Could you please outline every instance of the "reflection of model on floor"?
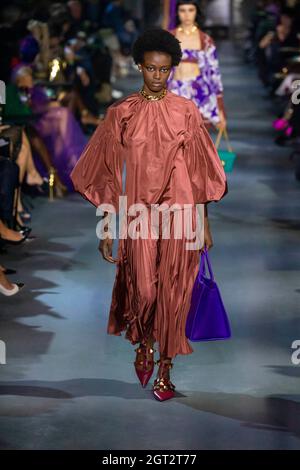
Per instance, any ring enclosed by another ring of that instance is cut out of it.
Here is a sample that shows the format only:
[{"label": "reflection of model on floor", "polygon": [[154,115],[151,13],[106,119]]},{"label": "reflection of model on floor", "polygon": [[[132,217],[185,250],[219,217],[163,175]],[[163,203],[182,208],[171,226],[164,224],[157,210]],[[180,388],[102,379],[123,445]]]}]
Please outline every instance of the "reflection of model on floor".
[{"label": "reflection of model on floor", "polygon": [[[166,204],[170,207],[174,204],[184,205],[189,204],[192,209],[193,230],[196,228],[196,204],[207,204],[212,201],[219,201],[227,192],[226,178],[220,159],[197,108],[192,101],[168,91],[166,85],[172,66],[178,65],[182,56],[179,41],[167,31],[156,28],[144,33],[136,42],[133,49],[133,58],[144,78],[143,89],[124,98],[108,108],[105,118],[93,135],[71,174],[75,189],[97,207],[103,203],[111,205],[111,211],[119,212],[119,198],[122,194],[122,169],[126,160],[126,187],[127,205],[142,203],[147,206]],[[125,337],[133,344],[139,343],[135,364],[138,377],[144,387],[151,376],[154,368],[154,342],[158,341],[160,357],[158,373],[153,389],[154,396],[161,401],[174,396],[174,385],[170,380],[169,371],[172,366],[172,359],[178,354],[189,354],[193,352],[185,335],[185,325],[193,286],[199,266],[199,250],[185,250],[186,239],[172,238],[175,213],[171,211],[171,239],[162,238],[160,218],[158,224],[159,238],[123,238],[119,240],[117,260],[112,257],[113,240],[110,236],[100,241],[99,249],[106,261],[116,264],[117,269],[113,291],[107,330],[109,334],[120,336],[122,331],[126,331]],[[205,206],[204,243],[209,248],[213,245]]]}]

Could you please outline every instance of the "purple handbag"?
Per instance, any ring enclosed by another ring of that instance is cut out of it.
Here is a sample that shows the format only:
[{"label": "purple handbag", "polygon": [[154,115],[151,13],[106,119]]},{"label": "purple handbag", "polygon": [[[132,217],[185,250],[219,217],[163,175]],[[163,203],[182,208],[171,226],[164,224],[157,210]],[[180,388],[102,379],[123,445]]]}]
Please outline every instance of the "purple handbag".
[{"label": "purple handbag", "polygon": [[[187,318],[185,330],[186,337],[192,341],[202,341],[223,340],[231,337],[231,331],[229,322],[225,308],[217,285],[214,278],[208,255],[207,247],[201,252],[200,269],[193,287],[190,309]],[[205,265],[206,260],[211,278],[206,278]]]}]

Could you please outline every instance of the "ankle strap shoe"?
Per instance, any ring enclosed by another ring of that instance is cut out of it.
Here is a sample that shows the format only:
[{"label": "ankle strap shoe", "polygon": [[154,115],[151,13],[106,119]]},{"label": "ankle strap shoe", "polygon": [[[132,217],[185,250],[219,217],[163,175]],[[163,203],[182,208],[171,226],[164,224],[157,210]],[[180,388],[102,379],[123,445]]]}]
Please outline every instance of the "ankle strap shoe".
[{"label": "ankle strap shoe", "polygon": [[143,388],[147,385],[153,373],[154,369],[154,354],[156,351],[156,349],[145,346],[141,346],[135,349],[136,353],[136,359],[134,363],[136,374]]},{"label": "ankle strap shoe", "polygon": [[[175,390],[176,388],[169,378],[165,377],[162,376],[155,379],[153,386],[153,394],[156,399],[160,401],[164,401],[174,397],[175,395]],[[173,367],[173,363],[169,362],[161,361],[159,358],[159,360],[155,362],[160,366],[160,369],[162,373],[166,368],[170,369]]]}]

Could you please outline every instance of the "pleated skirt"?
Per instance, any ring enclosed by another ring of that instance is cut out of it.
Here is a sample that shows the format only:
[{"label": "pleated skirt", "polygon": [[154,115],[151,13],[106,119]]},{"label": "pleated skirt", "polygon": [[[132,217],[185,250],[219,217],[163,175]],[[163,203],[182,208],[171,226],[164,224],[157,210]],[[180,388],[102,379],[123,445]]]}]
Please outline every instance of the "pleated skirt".
[{"label": "pleated skirt", "polygon": [[[193,286],[199,270],[200,252],[200,243],[194,250],[196,237],[192,238],[190,233],[184,233],[184,210],[180,210],[169,213],[169,226],[160,214],[159,221],[155,220],[149,216],[143,227],[147,226],[150,233],[156,235],[145,238],[135,238],[128,236],[119,240],[116,268],[116,275],[113,287],[107,329],[108,334],[120,336],[125,330],[125,338],[133,344],[146,341],[151,335],[158,344],[158,351],[166,356],[174,358],[178,354],[191,354],[193,350],[185,334],[185,325],[190,305]],[[189,212],[190,228],[196,234],[197,212],[197,206],[192,206]],[[134,218],[127,215],[127,225],[129,226]],[[197,231],[199,243],[201,235]],[[188,250],[186,244],[194,248]],[[169,231],[169,238],[164,238]]]}]

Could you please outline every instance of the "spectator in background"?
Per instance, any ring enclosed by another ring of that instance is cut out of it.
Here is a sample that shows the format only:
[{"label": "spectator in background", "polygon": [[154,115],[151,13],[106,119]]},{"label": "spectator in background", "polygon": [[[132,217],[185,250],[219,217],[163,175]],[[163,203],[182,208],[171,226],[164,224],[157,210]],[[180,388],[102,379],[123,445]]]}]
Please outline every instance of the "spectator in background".
[{"label": "spectator in background", "polygon": [[259,42],[259,47],[264,55],[264,59],[265,68],[263,78],[264,83],[271,86],[273,88],[277,83],[275,78],[275,74],[281,71],[285,64],[285,55],[282,48],[295,48],[299,47],[299,40],[293,26],[293,11],[289,9],[286,9],[281,12],[279,23],[274,30],[270,30]]},{"label": "spectator in background", "polygon": [[112,28],[117,36],[120,43],[121,49],[122,54],[129,55],[131,51],[131,47],[136,38],[138,34],[134,21],[131,18],[128,13],[124,8],[122,4],[122,0],[111,0],[107,6],[104,12],[102,26]]},{"label": "spectator in background", "polygon": [[[52,158],[60,179],[69,191],[73,191],[73,186],[69,178],[69,174],[77,161],[86,144],[87,140],[75,118],[68,108],[61,106],[55,101],[50,101],[45,91],[42,87],[33,84],[32,70],[28,67],[20,66],[13,72],[13,79],[18,88],[22,88],[27,93],[28,99],[28,104],[38,118],[33,125],[37,132],[44,142]],[[40,168],[41,173],[44,170]]]},{"label": "spectator in background", "polygon": [[86,47],[86,40],[85,33],[78,33],[77,37],[70,40],[64,50],[64,54],[67,62],[67,66],[65,70],[65,75],[68,81],[72,82],[74,88],[81,98],[85,106],[92,114],[97,115],[99,107],[95,99],[96,87],[96,79],[89,53]]},{"label": "spectator in background", "polygon": [[67,2],[68,11],[70,19],[70,26],[65,36],[66,39],[70,39],[76,37],[78,32],[83,30],[84,28],[84,21],[85,21],[83,5],[82,5],[81,1],[77,0],[71,0]]}]

